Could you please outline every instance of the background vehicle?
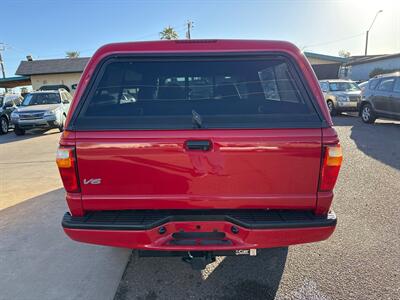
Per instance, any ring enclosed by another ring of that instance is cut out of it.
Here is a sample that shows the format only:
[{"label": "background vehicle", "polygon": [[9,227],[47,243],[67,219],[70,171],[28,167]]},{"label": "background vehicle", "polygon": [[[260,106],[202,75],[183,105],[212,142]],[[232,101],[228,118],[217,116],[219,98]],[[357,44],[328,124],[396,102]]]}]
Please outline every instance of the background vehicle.
[{"label": "background vehicle", "polygon": [[[328,238],[334,230],[337,218],[330,210],[334,187],[341,163],[341,148],[317,80],[306,58],[294,45],[284,42],[266,41],[216,40],[184,40],[112,44],[100,48],[90,60],[79,83],[57,154],[57,162],[67,195],[70,212],[65,214],[62,224],[67,235],[76,241],[150,251],[185,255],[186,261],[199,269],[212,260],[216,253],[241,250],[253,252],[257,249],[319,241]],[[128,91],[134,101],[126,101],[124,94]]]},{"label": "background vehicle", "polygon": [[364,81],[364,82],[358,84],[358,86],[361,90],[362,92],[364,88],[368,85],[368,81]]},{"label": "background vehicle", "polygon": [[359,113],[362,119],[366,123],[374,123],[377,118],[386,118],[400,120],[400,71],[395,73],[381,75],[369,80],[369,84],[365,88],[362,93],[362,100]]},{"label": "background vehicle", "polygon": [[61,89],[56,91],[40,91],[32,92],[26,95],[20,107],[12,112],[11,119],[15,127],[14,131],[16,135],[21,135],[25,134],[25,130],[36,128],[43,128],[47,129],[56,128],[63,132],[65,120],[71,103],[72,97],[66,90]]},{"label": "background vehicle", "polygon": [[15,94],[7,94],[3,95],[0,95],[0,134],[4,134],[8,133],[9,128],[13,126],[11,122],[11,114],[14,109],[21,104],[22,100],[22,96]]},{"label": "background vehicle", "polygon": [[361,102],[361,90],[355,82],[344,80],[324,80],[319,82],[324,95],[329,111],[331,115],[336,115],[341,112],[352,111],[358,111],[360,100]]}]

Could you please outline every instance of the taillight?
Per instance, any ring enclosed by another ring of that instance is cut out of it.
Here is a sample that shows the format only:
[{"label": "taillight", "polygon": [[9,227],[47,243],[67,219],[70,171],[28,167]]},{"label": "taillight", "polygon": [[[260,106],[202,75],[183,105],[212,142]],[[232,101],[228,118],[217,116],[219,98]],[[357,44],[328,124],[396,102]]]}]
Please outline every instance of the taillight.
[{"label": "taillight", "polygon": [[330,146],[324,146],[324,157],[321,172],[320,184],[319,189],[321,191],[331,191],[334,187],[337,180],[342,161],[342,149],[340,145],[334,145]]},{"label": "taillight", "polygon": [[60,146],[57,152],[56,157],[56,161],[63,183],[65,190],[70,193],[75,192],[80,192],[80,188],[79,183],[77,171],[75,152],[74,147]]}]

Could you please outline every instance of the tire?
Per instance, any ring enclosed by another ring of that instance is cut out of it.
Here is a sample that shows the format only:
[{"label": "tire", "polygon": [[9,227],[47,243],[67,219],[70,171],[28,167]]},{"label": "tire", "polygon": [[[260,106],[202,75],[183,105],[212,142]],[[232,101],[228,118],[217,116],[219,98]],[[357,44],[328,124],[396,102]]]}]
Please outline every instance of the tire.
[{"label": "tire", "polygon": [[65,116],[64,114],[62,117],[61,124],[58,128],[60,132],[63,132],[64,130]]},{"label": "tire", "polygon": [[15,127],[14,129],[14,133],[18,136],[26,135],[25,134],[25,130],[18,127]]},{"label": "tire", "polygon": [[0,134],[7,134],[8,132],[9,127],[9,123],[6,117],[1,117],[0,124]]},{"label": "tire", "polygon": [[364,123],[371,124],[375,122],[376,118],[376,116],[373,110],[371,105],[367,103],[368,104],[364,104],[361,109],[361,118]]},{"label": "tire", "polygon": [[327,103],[328,109],[331,116],[336,116],[338,114],[333,102],[334,101],[328,100]]}]

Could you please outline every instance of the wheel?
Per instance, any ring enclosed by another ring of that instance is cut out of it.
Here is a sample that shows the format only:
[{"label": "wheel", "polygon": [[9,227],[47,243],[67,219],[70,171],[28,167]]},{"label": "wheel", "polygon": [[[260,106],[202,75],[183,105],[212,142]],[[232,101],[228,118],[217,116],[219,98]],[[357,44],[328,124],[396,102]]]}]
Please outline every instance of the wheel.
[{"label": "wheel", "polygon": [[371,124],[375,122],[376,118],[375,113],[374,113],[371,105],[367,103],[362,106],[361,113],[361,117],[363,122],[366,123]]},{"label": "wheel", "polygon": [[327,104],[329,112],[332,115],[330,116],[335,116],[337,115],[337,111],[334,105],[333,101],[329,100],[328,99]]},{"label": "wheel", "polygon": [[24,135],[25,134],[25,130],[18,127],[15,127],[14,129],[14,133],[18,136]]},{"label": "wheel", "polygon": [[64,130],[65,116],[63,115],[62,117],[61,124],[58,128],[60,132],[63,132]]},{"label": "wheel", "polygon": [[9,127],[9,123],[6,117],[2,117],[0,123],[0,134],[7,134],[8,132]]}]

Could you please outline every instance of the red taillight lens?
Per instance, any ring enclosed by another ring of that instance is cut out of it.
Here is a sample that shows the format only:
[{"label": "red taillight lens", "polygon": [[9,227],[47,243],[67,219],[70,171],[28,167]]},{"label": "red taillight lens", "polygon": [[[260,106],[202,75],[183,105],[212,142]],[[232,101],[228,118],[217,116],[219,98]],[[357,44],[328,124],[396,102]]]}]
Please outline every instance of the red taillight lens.
[{"label": "red taillight lens", "polygon": [[322,166],[319,190],[322,191],[331,191],[334,187],[338,176],[342,161],[342,149],[340,145],[334,145],[332,146],[325,146],[324,151],[324,158]]},{"label": "red taillight lens", "polygon": [[56,161],[63,183],[64,187],[66,191],[71,193],[76,192],[80,192],[79,180],[78,179],[76,163],[75,151],[74,147],[68,147],[60,146],[58,150],[57,149]]}]

